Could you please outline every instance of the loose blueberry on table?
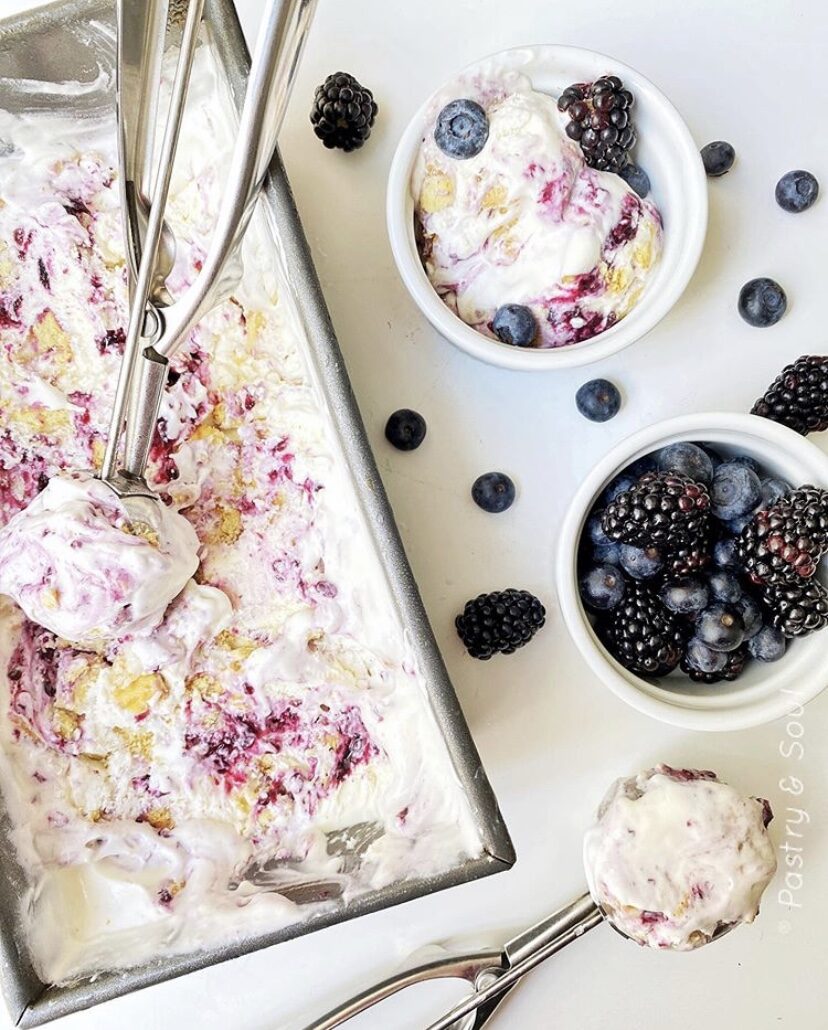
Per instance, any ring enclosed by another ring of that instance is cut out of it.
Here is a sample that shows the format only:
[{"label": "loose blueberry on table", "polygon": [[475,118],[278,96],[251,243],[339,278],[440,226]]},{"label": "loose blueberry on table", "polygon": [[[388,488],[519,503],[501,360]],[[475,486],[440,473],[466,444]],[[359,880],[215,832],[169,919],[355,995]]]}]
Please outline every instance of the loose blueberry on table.
[{"label": "loose blueberry on table", "polygon": [[582,385],[576,393],[576,406],[581,415],[591,421],[600,423],[607,421],[615,416],[621,408],[621,394],[615,384],[605,379],[594,379]]},{"label": "loose blueberry on table", "polygon": [[787,297],[783,288],[773,279],[766,277],[761,277],[750,280],[741,288],[738,301],[738,310],[743,319],[752,326],[761,328],[773,326],[783,317],[787,308]]},{"label": "loose blueberry on table", "polygon": [[490,472],[477,477],[470,492],[474,501],[482,510],[491,513],[501,513],[509,509],[515,500],[516,492],[514,483],[510,477],[504,473],[498,472]]},{"label": "loose blueberry on table", "polygon": [[776,201],[783,210],[793,213],[799,213],[811,207],[817,199],[819,190],[818,181],[812,173],[804,170],[793,170],[781,177],[776,186],[775,193]]},{"label": "loose blueberry on table", "polygon": [[[579,583],[584,604],[595,616],[595,632],[615,660],[637,675],[662,677],[679,668],[692,682],[710,684],[738,679],[751,661],[774,662],[784,657],[788,640],[828,626],[828,592],[815,577],[820,560],[828,551],[828,491],[811,486],[795,488],[775,477],[750,455],[724,456],[703,442],[683,442],[666,447],[622,471],[602,495],[587,521],[579,549]],[[741,523],[738,535],[733,532],[734,522]],[[810,411],[801,417],[813,423]]]},{"label": "loose blueberry on table", "polygon": [[735,151],[732,145],[725,141],[714,141],[704,146],[701,151],[702,160],[706,174],[710,177],[720,177],[731,169],[735,160]]},{"label": "loose blueberry on table", "polygon": [[414,450],[420,446],[425,438],[427,430],[425,419],[417,412],[410,409],[399,409],[392,414],[387,421],[385,429],[385,436],[389,443],[399,450],[406,451]]}]

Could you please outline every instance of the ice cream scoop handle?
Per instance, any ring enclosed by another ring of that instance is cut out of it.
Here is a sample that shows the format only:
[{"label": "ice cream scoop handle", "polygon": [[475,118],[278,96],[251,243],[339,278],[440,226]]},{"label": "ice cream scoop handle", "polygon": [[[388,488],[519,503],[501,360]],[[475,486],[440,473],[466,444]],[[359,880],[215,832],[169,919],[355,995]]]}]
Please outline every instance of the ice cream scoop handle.
[{"label": "ice cream scoop handle", "polygon": [[[527,933],[538,930],[544,942],[535,949],[526,946],[523,950],[524,956],[486,986],[479,988],[469,997],[459,1003],[442,1017],[428,1026],[426,1030],[452,1030],[459,1020],[493,1001],[498,995],[514,986],[517,981],[549,957],[579,938],[588,930],[602,922],[604,916],[587,893],[558,914],[562,918],[558,922],[554,916]],[[581,912],[581,918],[572,920],[576,911]]]},{"label": "ice cream scoop handle", "polygon": [[457,1022],[475,1011],[479,1016],[468,1030],[480,1030],[492,1015],[504,993],[511,989],[519,979],[547,958],[601,922],[605,918],[587,893],[512,939],[500,950],[486,950],[444,958],[408,969],[366,990],[307,1026],[304,1030],[331,1030],[402,989],[425,980],[440,978],[466,979],[473,984],[475,991],[428,1028],[428,1030],[454,1030]]}]

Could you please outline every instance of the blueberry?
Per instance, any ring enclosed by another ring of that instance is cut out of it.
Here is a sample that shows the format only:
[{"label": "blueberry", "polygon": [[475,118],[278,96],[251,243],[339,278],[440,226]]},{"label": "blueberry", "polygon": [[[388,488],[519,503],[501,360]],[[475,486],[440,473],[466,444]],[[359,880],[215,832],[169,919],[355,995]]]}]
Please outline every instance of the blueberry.
[{"label": "blueberry", "polygon": [[738,310],[743,319],[754,327],[768,327],[777,323],[785,313],[787,305],[787,299],[784,289],[775,281],[765,276],[748,281],[741,289],[738,301]]},{"label": "blueberry", "polygon": [[761,607],[754,598],[747,594],[743,594],[741,598],[734,605],[741,615],[745,626],[744,633],[744,640],[749,641],[761,630],[763,623],[763,617]]},{"label": "blueberry", "polygon": [[605,490],[603,497],[604,503],[609,503],[615,500],[620,494],[629,490],[638,482],[638,477],[627,472],[624,472],[611,481]]},{"label": "blueberry", "polygon": [[786,212],[799,213],[811,207],[818,197],[819,187],[818,181],[812,173],[804,170],[795,170],[787,173],[781,177],[776,186],[775,197],[777,202]]},{"label": "blueberry", "polygon": [[639,580],[649,579],[659,574],[663,568],[663,558],[660,551],[654,547],[642,549],[624,543],[621,547],[621,566],[633,578]]},{"label": "blueberry", "polygon": [[734,604],[739,601],[743,594],[743,589],[737,576],[725,571],[719,571],[711,574],[708,578],[709,589],[713,598],[718,601]]},{"label": "blueberry", "polygon": [[434,139],[440,149],[450,157],[462,160],[472,158],[482,151],[488,138],[489,124],[486,113],[479,103],[469,99],[457,99],[446,105],[439,113],[434,132]]},{"label": "blueberry", "polygon": [[731,144],[724,141],[714,141],[704,146],[701,151],[701,155],[706,174],[710,177],[719,177],[730,170],[735,160],[735,151]]},{"label": "blueberry", "polygon": [[714,650],[727,652],[734,650],[740,646],[744,639],[744,624],[741,614],[734,606],[718,603],[704,610],[699,616],[696,623],[696,635],[705,644]]},{"label": "blueberry", "polygon": [[500,513],[510,508],[516,497],[515,485],[510,477],[504,473],[498,472],[491,472],[479,476],[472,485],[471,494],[474,501],[480,508],[489,513]]},{"label": "blueberry", "polygon": [[621,545],[615,542],[605,545],[596,545],[592,551],[592,557],[597,563],[604,564],[611,564],[620,566],[621,562]]},{"label": "blueberry", "polygon": [[689,641],[685,652],[688,663],[695,669],[701,672],[713,674],[723,671],[727,662],[726,656],[723,652],[712,650],[696,636]]},{"label": "blueberry", "polygon": [[727,528],[728,532],[735,536],[739,536],[747,526],[752,522],[755,515],[755,511],[740,517],[724,522],[725,527]]},{"label": "blueberry", "polygon": [[390,416],[386,424],[385,431],[386,439],[396,448],[403,451],[409,451],[418,448],[425,438],[427,429],[425,419],[418,413],[410,409],[399,409]]},{"label": "blueberry", "polygon": [[618,174],[641,198],[645,198],[649,194],[651,187],[650,179],[646,172],[638,165],[633,162],[629,162],[619,169]]},{"label": "blueberry", "polygon": [[792,490],[792,486],[787,482],[776,477],[770,477],[763,480],[761,484],[762,488],[762,496],[761,507],[766,508],[770,507],[778,500]]},{"label": "blueberry", "polygon": [[707,607],[709,600],[709,591],[707,586],[698,579],[686,578],[665,584],[658,593],[663,604],[672,612],[685,615],[698,613]]},{"label": "blueberry", "polygon": [[714,470],[721,464],[722,464],[724,460],[719,452],[709,446],[701,443],[699,446],[703,449],[710,459]]},{"label": "blueberry", "polygon": [[737,455],[729,459],[729,463],[733,464],[742,465],[750,469],[759,475],[761,470],[758,461],[751,456],[742,454],[743,455]]},{"label": "blueberry", "polygon": [[714,561],[719,567],[729,569],[741,568],[742,564],[738,554],[736,538],[730,537],[726,537],[716,542],[713,549],[713,557]]},{"label": "blueberry", "polygon": [[709,486],[713,478],[713,463],[709,455],[700,447],[692,443],[680,442],[668,446],[659,451],[657,457],[658,468],[663,471],[675,471],[688,476],[695,481]]},{"label": "blueberry", "polygon": [[770,626],[764,626],[759,631],[748,643],[748,650],[751,656],[757,660],[769,663],[777,661],[783,657],[786,651],[787,643],[786,639],[780,631]]},{"label": "blueberry", "polygon": [[741,518],[754,511],[761,502],[762,493],[760,480],[756,473],[742,464],[727,461],[716,469],[713,478],[711,492],[711,510],[716,517],[725,522]]},{"label": "blueberry", "polygon": [[648,472],[653,471],[657,469],[657,463],[654,455],[647,455],[638,459],[627,468],[626,473],[631,476],[637,481],[642,476]]},{"label": "blueberry", "polygon": [[501,306],[496,311],[491,324],[492,330],[500,341],[509,345],[521,347],[527,347],[532,345],[536,338],[538,330],[536,318],[530,309],[523,305],[510,303]]},{"label": "blueberry", "polygon": [[608,546],[614,543],[605,533],[602,524],[603,510],[594,511],[587,521],[586,526],[587,535],[592,543],[595,547],[604,546]]},{"label": "blueberry", "polygon": [[616,607],[623,598],[625,591],[625,583],[623,575],[618,568],[610,564],[605,564],[594,567],[582,577],[580,584],[581,594],[584,601],[588,606],[596,610],[603,611]]},{"label": "blueberry", "polygon": [[593,422],[604,422],[614,417],[619,411],[621,404],[621,394],[615,385],[606,379],[596,379],[583,384],[576,393],[576,406],[581,415]]}]

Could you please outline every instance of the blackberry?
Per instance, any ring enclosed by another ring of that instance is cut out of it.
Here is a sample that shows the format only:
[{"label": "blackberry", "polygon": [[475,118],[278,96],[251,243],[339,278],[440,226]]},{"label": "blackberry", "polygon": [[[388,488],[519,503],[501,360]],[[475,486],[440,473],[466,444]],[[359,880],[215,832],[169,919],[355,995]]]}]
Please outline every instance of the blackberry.
[{"label": "blackberry", "polygon": [[616,75],[602,76],[594,82],[571,85],[564,90],[558,102],[558,109],[570,117],[564,129],[568,137],[579,143],[586,162],[590,167],[617,173],[628,163],[630,151],[636,143],[636,135],[631,119],[631,111],[634,101],[633,95]]},{"label": "blackberry", "polygon": [[785,367],[761,398],[753,406],[752,413],[784,425],[803,435],[828,430],[828,357],[812,355],[800,357],[796,362]]},{"label": "blackberry", "polygon": [[769,614],[767,621],[787,638],[803,636],[822,629],[828,624],[828,592],[817,580],[802,584],[786,584],[769,586],[764,592],[764,601]]},{"label": "blackberry", "polygon": [[733,682],[743,673],[748,660],[748,651],[744,646],[723,656],[725,660],[723,666],[720,671],[706,672],[693,666],[684,655],[681,661],[681,668],[694,682],[710,684],[724,681]]},{"label": "blackberry", "polygon": [[463,612],[456,617],[455,624],[458,633],[470,656],[487,661],[496,653],[509,654],[530,641],[535,634],[545,623],[545,609],[540,600],[527,591],[509,589],[481,595],[466,603]]},{"label": "blackberry", "polygon": [[603,529],[610,539],[644,548],[655,545],[676,551],[684,546],[697,547],[708,537],[710,497],[705,486],[678,472],[662,471],[645,473],[634,486],[618,495],[606,508],[602,520]]},{"label": "blackberry", "polygon": [[820,560],[828,550],[828,491],[812,486],[804,486],[785,495],[771,507],[760,511],[743,530],[738,540],[739,556],[751,580],[758,585],[771,585],[800,582],[813,576]]},{"label": "blackberry", "polygon": [[706,536],[699,536],[672,548],[668,558],[668,570],[675,576],[688,576],[706,569],[711,564],[711,557],[710,546]]},{"label": "blackberry", "polygon": [[637,674],[659,676],[665,676],[678,666],[684,648],[685,632],[679,620],[660,603],[656,595],[642,583],[632,580],[627,583],[623,599],[614,609],[599,618],[595,627],[597,635],[607,649],[625,669]]},{"label": "blackberry", "polygon": [[377,105],[370,90],[364,87],[352,76],[343,72],[336,72],[326,78],[325,82],[316,88],[310,119],[315,133],[327,149],[338,148],[348,152],[360,148],[369,137],[378,111]]}]

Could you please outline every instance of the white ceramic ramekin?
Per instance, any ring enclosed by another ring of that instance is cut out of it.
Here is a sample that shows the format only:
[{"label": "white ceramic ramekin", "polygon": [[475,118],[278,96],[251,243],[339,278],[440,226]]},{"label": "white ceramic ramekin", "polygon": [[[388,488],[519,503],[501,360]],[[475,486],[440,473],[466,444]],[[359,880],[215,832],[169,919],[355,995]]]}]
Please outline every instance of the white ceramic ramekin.
[{"label": "white ceramic ramekin", "polygon": [[589,474],[569,506],[558,541],[556,577],[560,606],[569,632],[594,673],[614,693],[641,712],[672,725],[694,729],[720,731],[737,730],[770,722],[812,699],[828,685],[828,629],[791,642],[785,657],[772,665],[751,660],[744,674],[734,682],[708,686],[693,683],[679,673],[657,680],[645,680],[624,669],[601,645],[579,597],[577,561],[578,545],[585,522],[600,493],[613,478],[635,460],[677,441],[706,442],[724,454],[746,454],[754,457],[769,474],[779,475],[795,486],[811,484],[828,489],[828,457],[806,439],[770,421],[751,415],[712,412],[676,418],[644,429],[619,444]]},{"label": "white ceramic ramekin", "polygon": [[434,97],[425,102],[408,125],[398,145],[390,170],[387,193],[387,224],[392,251],[402,280],[423,314],[444,337],[468,353],[488,363],[519,370],[551,370],[588,364],[613,355],[645,335],[670,311],[690,281],[702,252],[707,223],[707,185],[699,151],[679,113],[661,92],[641,74],[614,59],[586,49],[554,45],[542,45],[505,50],[472,64],[460,74],[481,72],[488,75],[517,68],[529,77],[536,88],[557,97],[567,85],[611,73],[620,76],[636,97],[635,118],[639,139],[636,156],[652,182],[652,196],[664,219],[664,247],[661,260],[642,298],[626,317],[592,340],[560,348],[523,348],[510,346],[488,337],[463,323],[442,301],[427,278],[418,253],[414,233],[414,204],[410,188],[411,174],[423,135],[432,128],[427,122]]}]

